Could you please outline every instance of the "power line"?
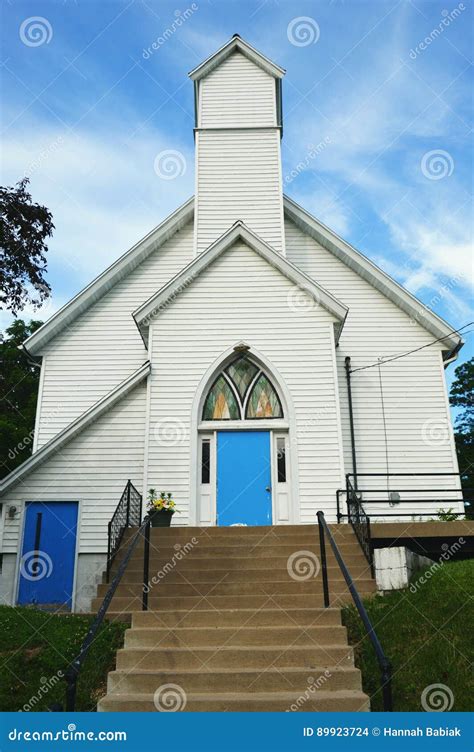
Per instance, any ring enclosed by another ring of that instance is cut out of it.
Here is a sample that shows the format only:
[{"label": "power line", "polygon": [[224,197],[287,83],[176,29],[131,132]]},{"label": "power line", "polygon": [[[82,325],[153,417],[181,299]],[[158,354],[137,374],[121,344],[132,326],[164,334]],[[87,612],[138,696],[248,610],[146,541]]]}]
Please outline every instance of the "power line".
[{"label": "power line", "polygon": [[[407,356],[424,349],[430,346],[446,339],[453,334],[460,333],[467,327],[473,325],[474,321],[472,321],[457,329],[453,330],[443,337],[437,339],[422,346],[385,360],[380,361],[361,367],[355,369],[351,369],[351,374],[360,371],[389,363]],[[470,330],[464,334],[466,334],[474,330]]]}]

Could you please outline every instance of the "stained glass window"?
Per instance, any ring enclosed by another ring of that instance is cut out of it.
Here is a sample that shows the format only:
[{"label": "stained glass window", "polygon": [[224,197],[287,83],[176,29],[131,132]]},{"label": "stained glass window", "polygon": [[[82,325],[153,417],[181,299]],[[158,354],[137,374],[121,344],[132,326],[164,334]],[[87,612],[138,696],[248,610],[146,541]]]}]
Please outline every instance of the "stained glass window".
[{"label": "stained glass window", "polygon": [[[210,390],[205,402],[203,412],[203,420],[239,420],[244,417],[244,407],[246,403],[245,414],[246,419],[260,419],[283,418],[283,412],[279,398],[274,388],[265,374],[251,360],[244,356],[240,356],[226,367],[216,380]],[[247,398],[249,388],[251,393]]]},{"label": "stained glass window", "polygon": [[226,370],[236,387],[242,400],[251,382],[259,370],[251,361],[244,357],[243,356],[229,365]]},{"label": "stained glass window", "polygon": [[234,394],[230,386],[221,374],[218,378],[211,389],[206,400],[203,413],[203,420],[236,420],[240,419],[240,411]]},{"label": "stained glass window", "polygon": [[261,374],[254,385],[247,404],[246,417],[251,419],[256,418],[279,418],[283,417],[280,401],[273,387],[265,375]]}]

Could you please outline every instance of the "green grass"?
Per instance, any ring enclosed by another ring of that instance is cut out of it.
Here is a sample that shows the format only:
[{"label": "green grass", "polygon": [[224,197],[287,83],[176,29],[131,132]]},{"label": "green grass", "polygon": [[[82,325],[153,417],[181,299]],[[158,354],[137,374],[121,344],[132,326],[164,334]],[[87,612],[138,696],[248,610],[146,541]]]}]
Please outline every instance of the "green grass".
[{"label": "green grass", "polygon": [[[54,703],[64,704],[65,681],[57,676],[59,671],[63,671],[78,652],[93,618],[74,615],[55,615],[30,608],[0,606],[0,711],[17,711],[28,705],[31,710],[45,711]],[[123,634],[128,625],[118,623],[105,623],[100,630],[84,663],[78,684],[76,711],[94,711],[98,700],[105,692],[107,674],[114,666],[116,650],[123,645]]]},{"label": "green grass", "polygon": [[[446,563],[423,584],[419,582],[422,571],[414,576],[411,587],[417,584],[415,593],[408,589],[366,599],[364,602],[382,646],[393,666],[393,689],[394,711],[422,711],[421,694],[427,686],[440,683],[448,686],[455,698],[451,711],[473,711],[474,693],[472,666],[474,655],[474,642],[472,638],[472,628],[474,621],[474,601],[472,590],[474,575],[474,560]],[[380,689],[380,673],[371,643],[367,637],[355,607],[351,605],[343,608],[343,621],[348,629],[350,643],[354,646],[357,666],[361,669],[364,691],[370,696],[372,711],[383,710]]]}]

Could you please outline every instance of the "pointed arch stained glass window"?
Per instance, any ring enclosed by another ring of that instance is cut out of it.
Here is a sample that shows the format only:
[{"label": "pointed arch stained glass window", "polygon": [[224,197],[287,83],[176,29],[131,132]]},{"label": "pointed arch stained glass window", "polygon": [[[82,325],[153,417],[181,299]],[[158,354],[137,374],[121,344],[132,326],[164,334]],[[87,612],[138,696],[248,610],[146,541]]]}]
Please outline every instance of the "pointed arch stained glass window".
[{"label": "pointed arch stained glass window", "polygon": [[235,396],[230,386],[221,374],[215,382],[210,391],[206,400],[203,413],[203,420],[240,420],[240,410]]},{"label": "pointed arch stained glass window", "polygon": [[240,356],[223,370],[211,387],[205,402],[203,412],[203,420],[239,420],[243,418],[250,419],[262,419],[283,418],[283,412],[280,400],[276,391],[268,378],[255,363],[245,356]]},{"label": "pointed arch stained glass window", "polygon": [[245,357],[241,357],[229,365],[226,370],[236,387],[242,400],[243,399],[251,382],[256,375],[259,369],[249,360]]},{"label": "pointed arch stained glass window", "polygon": [[267,377],[263,374],[261,374],[252,388],[247,405],[246,414],[246,418],[252,419],[259,418],[282,418],[283,414],[280,401],[273,387]]}]

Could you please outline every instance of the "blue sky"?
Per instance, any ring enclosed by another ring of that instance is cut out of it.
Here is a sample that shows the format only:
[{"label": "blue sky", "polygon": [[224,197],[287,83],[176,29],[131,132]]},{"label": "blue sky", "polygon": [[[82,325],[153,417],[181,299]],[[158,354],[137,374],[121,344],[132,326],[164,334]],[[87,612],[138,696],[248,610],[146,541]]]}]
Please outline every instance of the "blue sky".
[{"label": "blue sky", "polygon": [[[42,0],[7,3],[2,5],[3,183],[12,184],[28,173],[34,199],[52,209],[56,230],[49,249],[49,275],[54,297],[37,316],[46,318],[193,193],[193,87],[186,74],[236,32],[288,71],[283,84],[284,137],[282,144],[284,190],[397,279],[456,328],[470,322],[473,276],[470,242],[472,170],[472,4],[468,2],[358,2],[351,0],[312,2],[205,0],[168,3],[149,0]],[[154,169],[156,155],[168,149],[179,151],[185,160],[175,180],[163,180]],[[173,31],[151,56],[143,52],[169,28]],[[468,335],[459,363],[473,354],[472,335]]]}]

